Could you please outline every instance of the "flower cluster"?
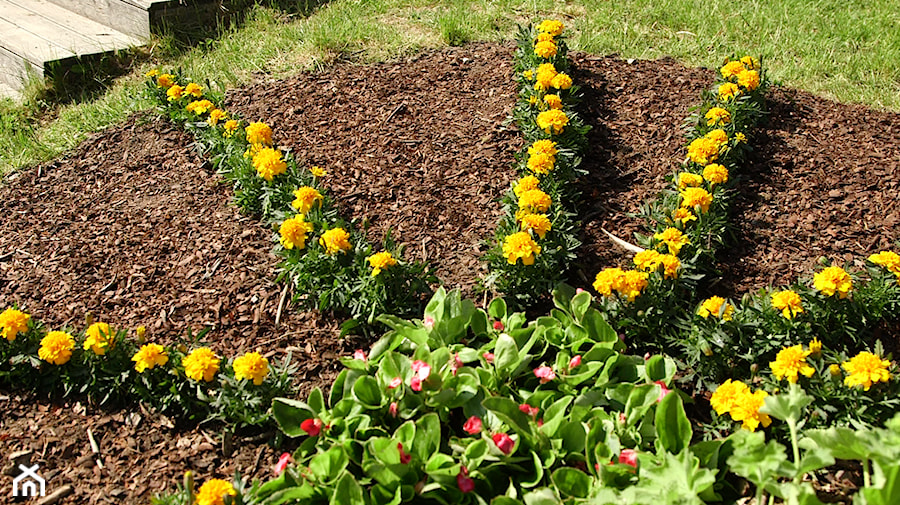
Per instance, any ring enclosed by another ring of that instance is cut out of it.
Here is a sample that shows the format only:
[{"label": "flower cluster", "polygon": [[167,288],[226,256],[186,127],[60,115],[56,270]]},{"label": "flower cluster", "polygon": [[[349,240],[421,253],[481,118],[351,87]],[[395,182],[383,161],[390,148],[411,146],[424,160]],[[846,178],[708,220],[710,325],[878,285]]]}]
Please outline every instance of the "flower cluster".
[{"label": "flower cluster", "polygon": [[772,423],[769,415],[759,412],[768,394],[763,389],[752,392],[745,383],[728,379],[715,390],[710,399],[710,404],[718,415],[730,414],[733,420],[742,423],[741,427],[750,431],[755,431],[760,425],[767,427]]}]

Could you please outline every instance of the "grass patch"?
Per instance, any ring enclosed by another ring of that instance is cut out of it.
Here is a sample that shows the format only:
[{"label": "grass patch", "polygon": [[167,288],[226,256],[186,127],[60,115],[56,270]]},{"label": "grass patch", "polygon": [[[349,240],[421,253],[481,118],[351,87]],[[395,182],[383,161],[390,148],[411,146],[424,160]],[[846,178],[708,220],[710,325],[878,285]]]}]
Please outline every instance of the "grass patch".
[{"label": "grass patch", "polygon": [[571,27],[571,48],[598,54],[616,53],[625,58],[654,58],[670,55],[691,66],[716,67],[732,50],[763,55],[771,78],[780,83],[804,89],[836,100],[900,110],[900,19],[894,0],[814,0],[814,5],[793,0],[753,0],[739,5],[725,0],[573,0],[565,3],[551,0],[448,0],[437,3],[423,0],[334,0],[306,16],[255,6],[240,27],[222,31],[221,36],[181,51],[165,39],[148,49],[147,62],[114,82],[105,93],[88,101],[63,105],[26,101],[25,106],[0,101],[0,173],[48,159],[75,146],[89,134],[123,120],[130,113],[152,105],[141,95],[142,75],[152,66],[183,68],[187,75],[207,77],[219,87],[245,85],[260,73],[280,78],[302,69],[321,68],[339,58],[362,62],[383,60],[442,45],[459,45],[472,41],[513,39],[517,24],[543,16],[559,17]]}]

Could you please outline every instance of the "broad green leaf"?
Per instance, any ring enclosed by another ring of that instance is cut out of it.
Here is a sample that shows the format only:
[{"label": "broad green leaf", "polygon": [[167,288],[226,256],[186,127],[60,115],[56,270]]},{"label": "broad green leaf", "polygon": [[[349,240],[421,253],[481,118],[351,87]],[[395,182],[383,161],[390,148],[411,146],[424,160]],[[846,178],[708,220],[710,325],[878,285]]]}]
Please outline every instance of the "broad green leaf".
[{"label": "broad green leaf", "polygon": [[440,421],[436,413],[429,413],[417,420],[415,438],[412,447],[412,453],[416,455],[420,460],[425,461],[438,451],[441,441],[441,428]]},{"label": "broad green leaf", "polygon": [[539,488],[524,494],[523,498],[526,505],[560,505],[561,502],[551,488]]},{"label": "broad green leaf", "polygon": [[482,404],[487,410],[492,412],[521,436],[531,439],[533,436],[528,416],[522,412],[514,401],[505,397],[491,397],[483,399]]},{"label": "broad green leaf", "polygon": [[315,417],[313,410],[305,403],[297,400],[282,398],[274,398],[272,407],[273,409],[273,414],[281,429],[288,436],[293,437],[306,436],[307,434],[300,426],[303,421]]},{"label": "broad green leaf", "polygon": [[460,464],[454,461],[452,457],[446,454],[440,453],[435,453],[426,463],[425,468],[425,472],[432,476],[456,477],[460,471]]},{"label": "broad green leaf", "polygon": [[323,393],[319,387],[315,387],[310,393],[307,402],[308,405],[316,415],[320,416],[324,413],[326,409],[324,401]]},{"label": "broad green leaf", "polygon": [[510,371],[518,366],[520,359],[519,351],[515,341],[510,335],[503,333],[497,338],[494,353],[494,364],[497,370],[501,372]]},{"label": "broad green leaf", "polygon": [[615,344],[619,342],[617,333],[596,309],[590,308],[585,314],[581,322],[588,335],[593,341],[608,344]]},{"label": "broad green leaf", "polygon": [[304,503],[319,496],[324,500],[328,496],[321,496],[322,492],[325,488],[320,486],[313,486],[307,483],[301,485],[284,489],[274,493],[270,496],[261,501],[261,505],[278,505],[298,503]]},{"label": "broad green leaf", "polygon": [[465,454],[465,458],[469,463],[470,467],[469,470],[477,469],[480,464],[489,453],[489,447],[487,441],[482,438],[471,443],[466,447]]},{"label": "broad green leaf", "polygon": [[511,497],[505,496],[495,496],[490,503],[490,505],[523,505],[523,502]]},{"label": "broad green leaf", "polygon": [[806,430],[803,434],[805,438],[799,443],[800,447],[807,449],[818,447],[830,451],[834,458],[848,460],[862,461],[870,458],[874,449],[878,444],[877,436],[871,431],[856,430],[844,427],[833,427],[835,428]]},{"label": "broad green leaf", "polygon": [[883,481],[880,488],[873,487],[863,488],[860,492],[865,501],[864,505],[895,505],[900,497],[900,463],[896,462],[883,469]]},{"label": "broad green leaf", "polygon": [[562,467],[553,472],[551,476],[551,480],[557,489],[565,495],[580,498],[587,498],[590,492],[592,481],[591,477],[583,472],[574,468]]},{"label": "broad green leaf", "polygon": [[575,321],[581,323],[586,313],[590,307],[591,301],[591,296],[587,291],[583,291],[577,294],[571,299],[570,304],[571,313]]},{"label": "broad green leaf", "polygon": [[740,430],[728,438],[734,443],[734,453],[728,458],[727,463],[733,472],[748,479],[756,485],[765,487],[769,483],[776,482],[779,477],[792,477],[792,472],[785,471],[792,465],[787,464],[786,446],[773,441],[766,443],[764,432],[749,432],[745,430]]},{"label": "broad green leaf", "polygon": [[363,489],[356,481],[352,474],[348,473],[344,473],[335,486],[333,494],[330,501],[330,505],[365,505],[365,501],[363,495]]},{"label": "broad green leaf", "polygon": [[[532,461],[530,468],[533,472],[523,475],[519,480],[519,484],[524,488],[531,488],[541,483],[544,477],[544,470],[545,466],[549,466],[542,461],[539,455],[536,452],[532,451],[530,453]],[[523,467],[525,464],[523,461]]]},{"label": "broad green leaf", "polygon": [[309,468],[320,481],[326,482],[330,482],[338,477],[348,465],[349,459],[341,446],[335,445],[328,450],[313,457],[309,464]]},{"label": "broad green leaf", "polygon": [[680,453],[689,446],[692,435],[692,428],[684,410],[681,398],[676,392],[671,392],[662,399],[657,406],[655,416],[655,426],[658,439],[664,448],[671,453]]},{"label": "broad green leaf", "polygon": [[665,381],[666,379],[666,366],[664,357],[660,355],[655,355],[650,357],[650,359],[645,362],[645,374],[648,382]]},{"label": "broad green leaf", "polygon": [[492,318],[503,321],[507,316],[507,304],[503,298],[493,298],[488,307],[488,313]]},{"label": "broad green leaf", "polygon": [[563,439],[563,451],[568,454],[579,454],[584,452],[587,440],[587,433],[584,425],[581,422],[567,421],[562,426],[558,433],[559,438]]},{"label": "broad green leaf", "polygon": [[469,326],[475,336],[483,336],[487,334],[488,330],[488,321],[486,313],[482,310],[476,309],[472,314],[469,322]]},{"label": "broad green leaf", "polygon": [[655,405],[659,395],[658,390],[655,384],[643,384],[632,389],[626,402],[625,409],[626,420],[627,426],[633,426]]},{"label": "broad green leaf", "polygon": [[806,394],[798,384],[792,383],[788,389],[788,392],[777,395],[771,395],[765,398],[765,404],[759,411],[783,421],[792,419],[796,421],[804,417],[804,409],[813,401],[812,397]]},{"label": "broad green leaf", "polygon": [[573,395],[567,395],[554,402],[551,406],[547,408],[543,415],[543,426],[539,429],[550,437],[554,437],[560,426],[566,418],[565,414],[568,406],[573,400]]},{"label": "broad green leaf", "polygon": [[566,284],[562,283],[553,288],[552,295],[554,304],[557,308],[565,311],[569,310],[571,299],[575,296],[576,292],[575,288]]},{"label": "broad green leaf", "polygon": [[383,405],[383,399],[380,386],[375,378],[367,375],[364,375],[357,380],[352,389],[353,397],[364,407],[371,409],[380,409]]}]

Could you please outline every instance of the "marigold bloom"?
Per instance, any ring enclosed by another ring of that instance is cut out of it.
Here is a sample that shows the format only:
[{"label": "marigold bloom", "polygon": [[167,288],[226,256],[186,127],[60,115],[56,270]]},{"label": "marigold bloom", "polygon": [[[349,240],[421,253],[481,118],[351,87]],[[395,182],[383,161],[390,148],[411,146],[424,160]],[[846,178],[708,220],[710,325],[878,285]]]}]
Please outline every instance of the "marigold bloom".
[{"label": "marigold bloom", "polygon": [[224,120],[227,116],[227,112],[221,109],[215,108],[210,112],[207,122],[210,126],[216,126],[220,121]]},{"label": "marigold bloom", "polygon": [[214,108],[214,106],[211,101],[204,99],[190,102],[185,108],[188,112],[192,112],[196,115],[201,115]]},{"label": "marigold bloom", "polygon": [[314,177],[319,178],[323,177],[327,175],[327,171],[323,168],[319,166],[312,166],[309,170]]},{"label": "marigold bloom", "polygon": [[528,169],[537,174],[546,174],[554,169],[555,161],[555,157],[542,153],[536,153],[529,156],[527,163]]},{"label": "marigold bloom", "polygon": [[558,153],[556,146],[556,142],[548,139],[542,139],[534,142],[528,149],[528,155],[542,154],[553,157],[555,157]]},{"label": "marigold bloom", "polygon": [[521,198],[522,194],[528,191],[533,190],[538,188],[540,182],[538,178],[534,176],[529,175],[521,178],[514,184],[513,191],[517,198]]},{"label": "marigold bloom", "polygon": [[257,352],[250,352],[234,359],[232,366],[236,379],[253,381],[254,385],[261,385],[269,372],[268,360]]},{"label": "marigold bloom", "polygon": [[104,355],[107,349],[112,346],[114,339],[108,323],[96,322],[89,326],[85,333],[85,340],[82,348],[86,350],[90,349],[97,355]]},{"label": "marigold bloom", "polygon": [[532,189],[522,193],[519,197],[518,202],[519,209],[520,209],[526,213],[535,213],[537,214],[546,212],[552,203],[551,197],[539,189]]},{"label": "marigold bloom", "polygon": [[537,37],[536,42],[548,41],[552,41],[554,40],[554,36],[548,33],[546,33],[540,32]]},{"label": "marigold bloom", "polygon": [[536,119],[537,126],[547,134],[558,134],[562,132],[569,120],[564,111],[553,109],[552,109],[539,113]]},{"label": "marigold bloom", "polygon": [[736,132],[734,138],[735,136],[735,141],[738,143],[745,143],[747,142],[747,138],[745,134],[741,132]]},{"label": "marigold bloom", "polygon": [[529,232],[518,232],[509,235],[505,238],[503,246],[503,255],[506,257],[509,264],[516,264],[520,258],[523,265],[533,265],[535,260],[535,256],[541,252],[541,247],[535,243]]},{"label": "marigold bloom", "polygon": [[306,244],[307,234],[311,233],[314,228],[313,224],[305,221],[304,216],[297,215],[284,221],[280,226],[279,232],[280,236],[279,240],[282,246],[286,249],[292,249],[296,248],[300,250],[304,249]]},{"label": "marigold bloom", "polygon": [[852,288],[852,281],[848,273],[838,266],[831,266],[826,268],[822,271],[814,274],[814,288],[827,296],[831,296],[838,293],[840,299],[846,298],[849,292]]},{"label": "marigold bloom", "polygon": [[763,405],[768,393],[762,390],[758,390],[753,393],[745,392],[739,395],[736,399],[735,403],[730,412],[733,420],[742,422],[742,428],[754,432],[761,423],[763,427],[768,427],[771,423],[771,419],[769,415],[760,413],[759,410]]},{"label": "marigold bloom", "polygon": [[223,137],[229,138],[235,133],[240,126],[239,120],[232,119],[225,122],[224,127]]},{"label": "marigold bloom", "polygon": [[814,357],[818,357],[821,353],[822,348],[823,346],[821,342],[815,336],[811,342],[810,340],[809,346],[809,350],[810,356]]},{"label": "marigold bloom", "polygon": [[182,365],[184,367],[186,376],[196,381],[202,380],[209,382],[213,380],[214,375],[218,372],[219,368],[220,359],[214,354],[212,350],[206,347],[202,347],[192,351],[189,355],[183,358]]},{"label": "marigold bloom", "polygon": [[758,59],[748,55],[741,58],[740,60],[743,65],[749,70],[757,70],[761,67]]},{"label": "marigold bloom", "polygon": [[652,249],[647,249],[636,254],[633,261],[637,269],[643,271],[655,271],[662,261],[662,254]]},{"label": "marigold bloom", "polygon": [[30,319],[30,315],[13,308],[8,308],[2,313],[0,313],[0,337],[4,338],[11,342],[15,340],[18,333],[24,333],[28,331],[28,323]]},{"label": "marigold bloom", "polygon": [[716,160],[719,155],[719,144],[713,140],[705,137],[701,137],[692,141],[688,147],[688,159],[692,162],[704,165]]},{"label": "marigold bloom", "polygon": [[550,88],[553,84],[553,79],[558,75],[553,64],[551,63],[546,63],[539,65],[536,75],[535,89],[539,91],[544,91]]},{"label": "marigold bloom", "polygon": [[319,240],[320,245],[326,248],[326,254],[333,255],[349,251],[352,247],[349,241],[349,233],[342,228],[334,228],[323,233]]},{"label": "marigold bloom", "polygon": [[156,83],[157,81],[157,87],[162,88],[169,88],[175,84],[175,76],[171,74],[162,74],[157,77]]},{"label": "marigold bloom", "polygon": [[548,59],[556,56],[557,52],[557,47],[555,43],[551,40],[552,41],[538,41],[534,46],[534,53],[538,56],[542,58]]},{"label": "marigold bloom", "polygon": [[562,109],[563,106],[561,98],[556,94],[548,94],[544,96],[544,99],[550,109]]},{"label": "marigold bloom", "polygon": [[699,206],[702,212],[707,212],[713,200],[712,195],[702,188],[688,188],[681,192],[682,200],[681,206],[688,209],[694,209]]},{"label": "marigold bloom", "polygon": [[752,91],[758,88],[760,83],[760,77],[758,72],[754,70],[746,70],[738,73],[737,79],[738,85],[751,91]]},{"label": "marigold bloom", "polygon": [[734,310],[734,307],[726,302],[724,298],[717,296],[713,296],[703,301],[698,312],[699,316],[705,319],[711,316],[718,318],[720,317],[724,321],[731,321]]},{"label": "marigold bloom", "polygon": [[679,173],[677,181],[679,190],[682,190],[688,187],[698,187],[702,185],[703,181],[703,176],[696,174],[687,172]]},{"label": "marigold bloom", "polygon": [[882,359],[878,356],[867,351],[863,351],[846,362],[842,363],[843,368],[849,374],[845,379],[845,384],[849,387],[862,386],[866,392],[869,390],[873,383],[882,382],[887,382],[891,379],[891,375],[888,370],[890,366],[890,362]]},{"label": "marigold bloom", "polygon": [[629,302],[633,302],[649,284],[649,273],[636,271],[632,270],[624,271],[624,276],[620,286],[617,291],[622,295],[626,297]]},{"label": "marigold bloom", "polygon": [[62,365],[69,361],[71,357],[75,342],[72,336],[66,332],[58,331],[51,331],[41,340],[38,354],[40,358],[55,365]]},{"label": "marigold bloom", "polygon": [[776,356],[776,360],[769,363],[769,365],[776,379],[780,379],[787,378],[790,383],[797,383],[800,374],[810,378],[816,371],[806,363],[806,357],[810,355],[810,351],[803,351],[803,345],[798,345],[787,347],[780,350]]},{"label": "marigold bloom", "polygon": [[661,241],[666,244],[669,253],[673,255],[678,255],[682,247],[690,243],[687,237],[681,231],[676,228],[669,227],[662,232],[654,234],[654,238]]},{"label": "marigold bloom", "polygon": [[267,124],[260,122],[252,122],[245,129],[247,142],[251,144],[255,144],[272,145],[272,137],[273,133],[271,128]]},{"label": "marigold bloom", "polygon": [[900,277],[900,255],[891,251],[883,251],[869,256],[868,259],[871,263],[881,266],[887,269],[891,272]]},{"label": "marigold bloom", "polygon": [[685,224],[693,220],[696,220],[697,218],[691,211],[684,207],[680,207],[673,212],[672,217],[673,221],[680,221]]},{"label": "marigold bloom", "polygon": [[547,216],[543,214],[525,214],[520,220],[522,231],[532,230],[537,234],[540,239],[544,238],[547,232],[551,230],[552,224]]},{"label": "marigold bloom", "polygon": [[715,390],[710,399],[710,405],[715,410],[718,415],[723,415],[730,412],[734,406],[737,399],[742,393],[749,392],[748,386],[739,380],[734,382],[729,378]]},{"label": "marigold bloom", "polygon": [[202,87],[195,83],[191,82],[185,86],[184,91],[185,94],[195,96],[193,97],[200,98],[202,95]]},{"label": "marigold bloom", "polygon": [[841,366],[837,364],[833,364],[829,365],[829,371],[830,375],[834,378],[840,377],[842,374],[841,370]]},{"label": "marigold bloom", "polygon": [[378,275],[382,270],[392,266],[397,266],[397,261],[392,256],[390,252],[380,252],[366,258],[373,270],[372,275],[374,277]]},{"label": "marigold bloom", "polygon": [[143,373],[145,370],[154,368],[156,366],[164,366],[168,361],[168,356],[162,345],[152,343],[143,345],[135,354],[132,359],[135,363],[135,370],[139,373]]},{"label": "marigold bloom", "polygon": [[555,76],[554,76],[551,84],[553,88],[560,90],[566,90],[570,89],[573,83],[571,77],[564,73],[559,73]]},{"label": "marigold bloom", "polygon": [[554,37],[559,36],[562,32],[564,28],[564,24],[557,20],[544,20],[536,27],[539,32],[547,33]]},{"label": "marigold bloom", "polygon": [[145,72],[145,77],[155,77],[159,75],[160,75],[160,73],[158,69],[151,69],[151,70],[146,73]]},{"label": "marigold bloom", "polygon": [[726,80],[732,80],[732,78],[738,76],[738,74],[746,70],[743,63],[740,61],[734,60],[736,61],[730,61],[723,66],[720,70],[722,77]]},{"label": "marigold bloom", "polygon": [[723,84],[718,87],[717,92],[719,99],[725,102],[727,102],[733,99],[741,94],[740,89],[736,84],[728,82]]},{"label": "marigold bloom", "polygon": [[727,168],[720,164],[710,164],[705,167],[703,171],[703,178],[708,181],[712,185],[725,183],[728,179],[729,173]]},{"label": "marigold bloom", "polygon": [[287,169],[287,165],[282,158],[282,154],[279,150],[266,147],[258,150],[253,157],[253,165],[259,175],[269,182],[271,182],[275,176],[285,173]]},{"label": "marigold bloom", "polygon": [[184,88],[181,86],[176,84],[172,84],[168,89],[166,93],[167,97],[167,100],[171,102],[179,100],[183,96],[184,92]]},{"label": "marigold bloom", "polygon": [[720,107],[711,107],[704,116],[707,120],[707,126],[711,126],[722,125],[730,123],[731,119],[730,113],[726,110]]},{"label": "marigold bloom", "polygon": [[680,268],[681,264],[680,260],[674,255],[670,254],[661,255],[661,262],[664,268],[663,271],[665,279],[673,279],[677,278],[678,274],[678,269]]},{"label": "marigold bloom", "polygon": [[199,489],[196,499],[197,505],[224,505],[224,496],[236,496],[237,493],[233,486],[230,482],[220,479],[211,479],[203,484]]},{"label": "marigold bloom", "polygon": [[728,138],[727,134],[723,129],[719,128],[720,129],[715,129],[707,133],[704,137],[713,141],[717,144],[720,148],[728,142]]},{"label": "marigold bloom", "polygon": [[323,201],[323,196],[315,188],[304,186],[293,191],[294,199],[291,205],[301,214],[306,215],[311,209],[317,202],[320,207]]},{"label": "marigold bloom", "polygon": [[803,312],[802,301],[799,294],[791,290],[785,290],[771,295],[771,303],[774,308],[781,311],[783,316],[788,319],[792,319],[794,316]]},{"label": "marigold bloom", "polygon": [[527,80],[533,80],[534,76],[534,71],[530,69],[528,70],[523,71],[523,77]]},{"label": "marigold bloom", "polygon": [[625,274],[623,270],[619,268],[607,268],[597,273],[592,285],[595,290],[602,295],[610,296],[614,290],[619,290],[623,283]]}]

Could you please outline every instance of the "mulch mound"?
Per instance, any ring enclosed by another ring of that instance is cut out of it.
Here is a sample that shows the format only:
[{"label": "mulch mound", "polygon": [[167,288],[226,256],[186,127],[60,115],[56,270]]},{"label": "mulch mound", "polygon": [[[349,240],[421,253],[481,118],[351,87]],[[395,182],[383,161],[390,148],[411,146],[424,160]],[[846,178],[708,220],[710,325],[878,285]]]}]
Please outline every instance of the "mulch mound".
[{"label": "mulch mound", "polygon": [[[194,152],[190,137],[149,113],[94,136],[68,156],[7,178],[0,194],[0,307],[17,303],[53,327],[82,327],[85,312],[119,327],[146,325],[152,338],[170,343],[190,328],[213,327],[207,338],[216,351],[229,357],[252,348],[279,355],[289,348],[300,367],[304,391],[329,384],[339,366],[335,359],[366,343],[338,338],[341,318],[287,307],[278,326],[274,325],[281,292],[275,282],[274,232],[229,206],[230,192]],[[516,97],[510,77],[512,45],[481,44],[424,53],[398,62],[361,66],[342,63],[323,73],[302,73],[288,80],[264,82],[228,93],[228,108],[273,126],[278,144],[306,161],[329,169],[327,182],[345,216],[368,221],[369,240],[378,241],[389,227],[410,258],[428,259],[444,282],[471,297],[484,266],[478,261],[501,213],[497,200],[513,178],[512,155],[522,144],[514,127],[503,124]],[[776,88],[771,92],[770,119],[749,138],[756,150],[744,169],[733,211],[734,245],[723,253],[717,294],[734,296],[772,284],[784,284],[810,274],[819,257],[855,262],[896,242],[900,217],[900,115],[827,101],[797,90]],[[86,408],[75,402],[55,403],[9,392],[0,394],[0,454],[31,448],[52,490],[68,483],[76,489],[63,503],[138,502],[157,491],[171,489],[187,467],[199,471],[198,480],[230,476],[235,469],[262,479],[281,451],[271,448],[263,437],[235,440],[232,457],[225,457],[214,426],[185,429],[144,411]],[[628,62],[615,57],[575,56],[575,79],[584,89],[583,115],[592,126],[580,209],[585,234],[572,282],[586,287],[599,269],[629,261],[600,230],[628,239],[642,224],[628,215],[659,192],[684,155],[683,121],[715,75],[708,69],[687,69],[670,59]],[[90,427],[101,448],[103,469],[95,461],[85,432]],[[1,476],[0,486],[9,497],[12,477]]]}]

